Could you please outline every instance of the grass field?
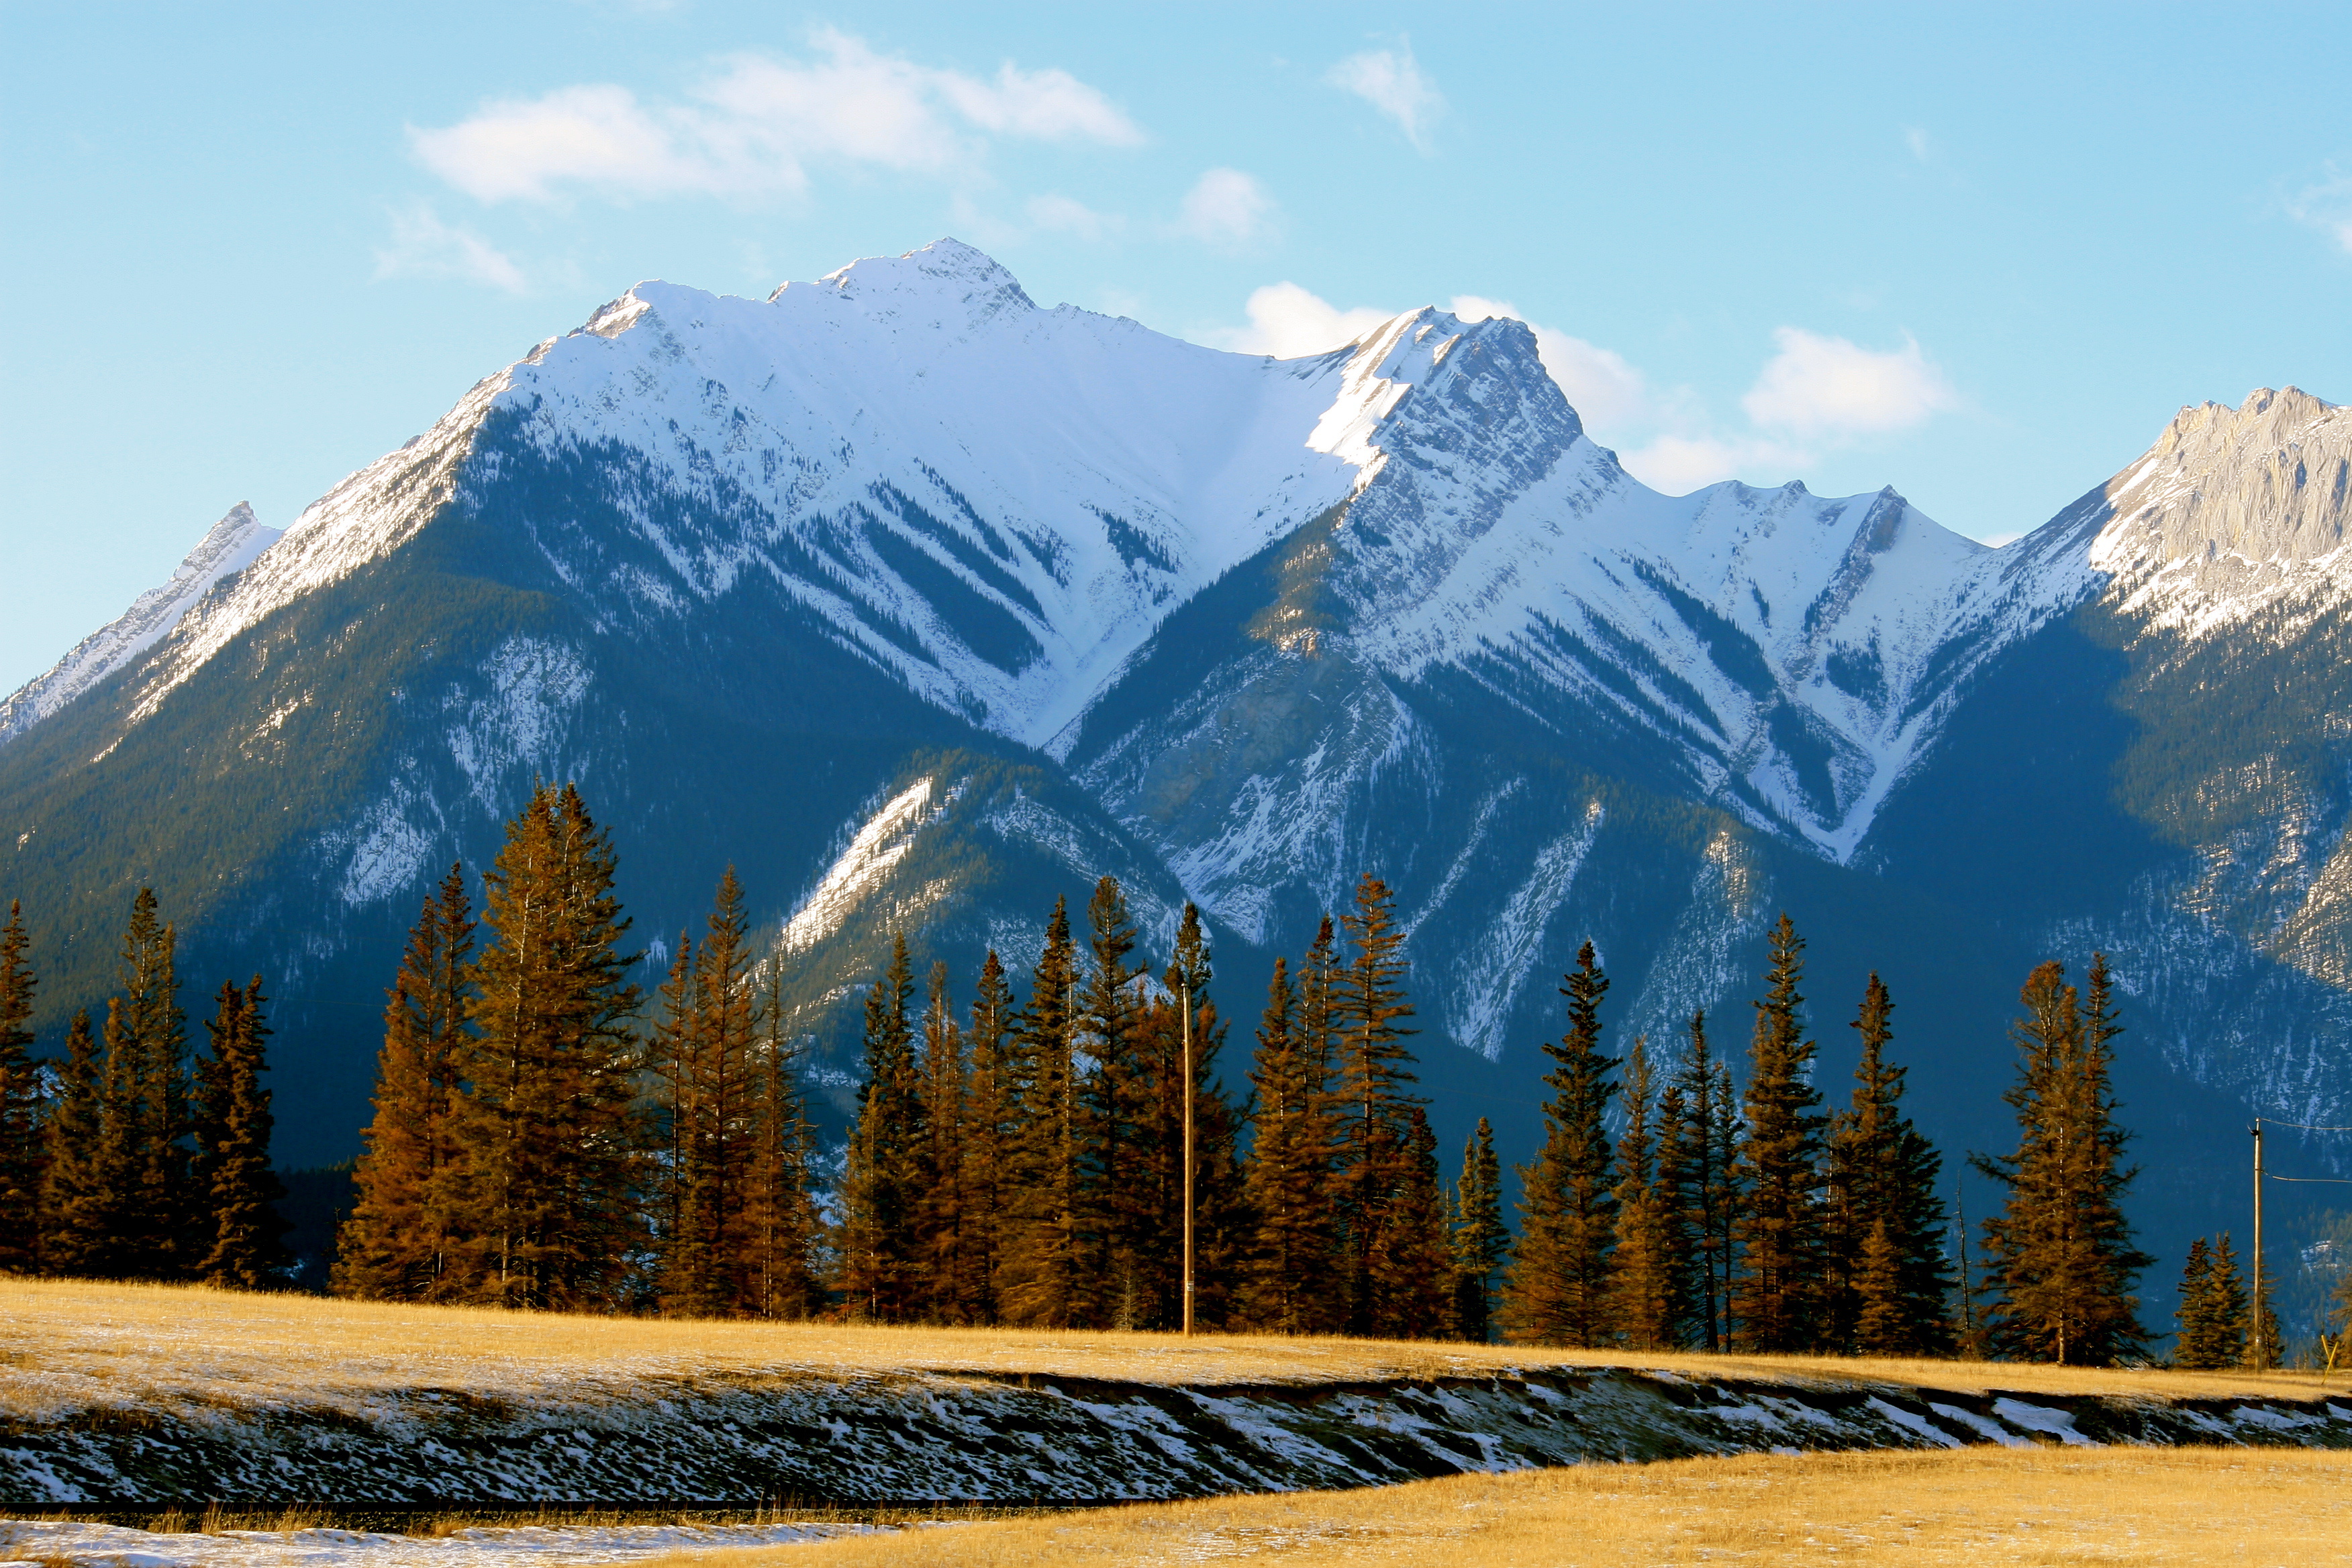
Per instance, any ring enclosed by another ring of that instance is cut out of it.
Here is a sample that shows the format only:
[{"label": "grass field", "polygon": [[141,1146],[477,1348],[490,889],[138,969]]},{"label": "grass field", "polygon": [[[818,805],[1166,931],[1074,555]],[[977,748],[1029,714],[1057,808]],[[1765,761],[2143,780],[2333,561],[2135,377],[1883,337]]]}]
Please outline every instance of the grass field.
[{"label": "grass field", "polygon": [[1701,1563],[1989,1564],[2352,1564],[2352,1455],[2287,1450],[2077,1448],[1707,1458],[1463,1477],[1356,1491],[1231,1498],[964,1524],[789,1547],[653,1558],[638,1568],[1034,1568],[1063,1564],[1191,1563],[1278,1557],[1286,1564],[1395,1563],[1491,1568],[1528,1564],[1629,1568]]},{"label": "grass field", "polygon": [[1570,1352],[1533,1347],[1236,1336],[1177,1337],[1162,1334],[679,1321],[352,1303],[300,1296],[237,1294],[191,1288],[25,1280],[0,1279],[0,1415],[45,1420],[76,1409],[132,1405],[274,1404],[331,1392],[345,1396],[434,1387],[527,1401],[534,1390],[644,1379],[912,1373],[1054,1375],[1170,1384],[1288,1384],[1473,1375],[1509,1368],[1617,1364],[1716,1375],[1867,1380],[1948,1389],[2216,1397],[2253,1394],[2301,1398],[2352,1386],[2352,1377],[2300,1372],[2202,1373],[1938,1362]]}]

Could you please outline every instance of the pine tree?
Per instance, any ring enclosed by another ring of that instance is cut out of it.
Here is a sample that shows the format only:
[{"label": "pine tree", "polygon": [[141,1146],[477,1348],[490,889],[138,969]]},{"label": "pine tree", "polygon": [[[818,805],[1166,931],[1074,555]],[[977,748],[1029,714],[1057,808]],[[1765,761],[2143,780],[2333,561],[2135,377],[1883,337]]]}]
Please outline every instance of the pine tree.
[{"label": "pine tree", "polygon": [[869,989],[865,1017],[866,1082],[860,1088],[858,1119],[849,1142],[843,1190],[843,1287],[856,1313],[878,1323],[911,1321],[923,1303],[920,1259],[914,1222],[920,1193],[919,1163],[929,1137],[910,1012],[914,985],[904,931],[894,933],[890,965]]},{"label": "pine tree", "polygon": [[1436,1154],[1436,1140],[1422,1105],[1405,1106],[1405,1121],[1390,1190],[1384,1196],[1369,1267],[1371,1334],[1383,1338],[1430,1339],[1445,1337],[1453,1330],[1454,1286],[1447,1209]]},{"label": "pine tree", "polygon": [[1735,1343],[1743,1350],[1767,1353],[1805,1352],[1820,1348],[1823,1340],[1820,1283],[1825,1258],[1821,1198],[1822,1124],[1819,1093],[1809,1079],[1816,1045],[1804,1037],[1801,1018],[1803,941],[1784,911],[1769,934],[1766,997],[1758,1003],[1746,1105],[1748,1127],[1737,1173],[1746,1206],[1733,1231],[1741,1254],[1731,1300]]},{"label": "pine tree", "polygon": [[[1247,1111],[1226,1099],[1217,1066],[1228,1031],[1213,997],[1213,966],[1199,910],[1188,900],[1180,918],[1175,951],[1162,976],[1162,992],[1150,1010],[1147,1030],[1166,1077],[1154,1120],[1164,1141],[1171,1206],[1165,1219],[1170,1286],[1165,1327],[1181,1322],[1182,1097],[1190,1094],[1193,1114],[1194,1301],[1196,1323],[1202,1328],[1230,1327],[1238,1321],[1248,1256],[1257,1227],[1242,1172],[1238,1148]],[[1189,1085],[1182,1073],[1185,1006],[1191,1009],[1192,1070]]]},{"label": "pine tree", "polygon": [[1863,1041],[1851,1107],[1832,1118],[1828,1140],[1827,1278],[1826,1340],[1830,1347],[1859,1349],[1859,1321],[1864,1302],[1860,1279],[1872,1231],[1883,1226],[1895,1257],[1893,1301],[1881,1301],[1873,1353],[1911,1355],[1948,1354],[1952,1341],[1946,1304],[1954,1285],[1942,1249],[1941,1158],[1900,1109],[1906,1070],[1885,1061],[1894,1004],[1886,988],[1874,971],[1853,1025]]},{"label": "pine tree", "polygon": [[823,1300],[815,1253],[822,1223],[813,1197],[811,1161],[816,1144],[798,1079],[803,1039],[789,1033],[790,1009],[785,998],[785,947],[780,937],[767,962],[767,988],[758,1018],[760,1044],[755,1061],[756,1140],[750,1168],[746,1212],[748,1310],[766,1319],[800,1320],[814,1314]]},{"label": "pine tree", "polygon": [[174,929],[160,921],[152,889],[140,889],[122,939],[118,994],[108,1001],[96,1134],[85,1172],[77,1239],[72,1247],[75,1271],[100,1278],[184,1279],[203,1253],[192,1244],[203,1210],[192,1190],[184,1016],[177,1001]]},{"label": "pine tree", "polygon": [[967,1134],[963,1142],[961,1183],[965,1207],[965,1235],[959,1289],[973,1322],[996,1323],[1003,1313],[996,1291],[1003,1269],[1013,1181],[1007,1166],[1019,1139],[1019,1089],[1012,1057],[1017,1011],[1001,961],[992,947],[985,955],[970,1014],[968,1078],[962,1093],[967,1109]]},{"label": "pine tree", "polygon": [[41,1267],[41,1197],[45,1163],[44,1098],[39,1070],[28,1049],[36,1038],[29,1027],[36,982],[27,956],[30,944],[18,902],[11,900],[7,921],[0,930],[0,1273],[34,1273]]},{"label": "pine tree", "polygon": [[966,1258],[968,1207],[964,1187],[969,1108],[966,1102],[967,1073],[963,1038],[951,1007],[948,966],[936,960],[930,969],[919,1032],[920,1054],[918,1069],[922,1087],[927,1141],[916,1156],[917,1188],[914,1218],[925,1317],[930,1321],[966,1324],[981,1322]]},{"label": "pine tree", "polygon": [[2180,1281],[2174,1366],[2186,1370],[2209,1370],[2229,1364],[2234,1358],[2223,1345],[2231,1326],[2221,1305],[2215,1300],[2212,1252],[2205,1237],[2192,1238]]},{"label": "pine tree", "polygon": [[[1248,1201],[1257,1221],[1251,1249],[1245,1301],[1248,1321],[1264,1331],[1290,1334],[1327,1332],[1338,1327],[1331,1154],[1333,1141],[1328,1037],[1303,1027],[1286,960],[1277,956],[1261,1023],[1251,1079],[1257,1099],[1253,1143],[1245,1168]],[[1332,932],[1328,916],[1318,936],[1318,950],[1328,963]]]},{"label": "pine tree", "polygon": [[215,1017],[207,1022],[211,1056],[198,1068],[204,1099],[198,1116],[196,1169],[203,1182],[212,1221],[210,1245],[194,1268],[197,1279],[216,1288],[258,1290],[278,1283],[293,1260],[281,1241],[288,1227],[277,1208],[287,1194],[269,1162],[269,1146],[274,1127],[270,1093],[258,1081],[266,1067],[266,998],[257,974],[242,989],[224,982]]},{"label": "pine tree", "polygon": [[1094,1063],[1080,1097],[1084,1174],[1078,1187],[1077,1267],[1073,1274],[1071,1312],[1085,1326],[1139,1328],[1165,1320],[1171,1250],[1165,1222],[1174,1210],[1161,1101],[1154,1089],[1173,1077],[1151,1059],[1133,984],[1146,972],[1129,963],[1138,938],[1118,879],[1105,875],[1097,883],[1088,905],[1090,965],[1080,1002],[1087,1052]]},{"label": "pine tree", "polygon": [[1612,1257],[1610,1316],[1617,1337],[1631,1349],[1647,1351],[1671,1348],[1675,1342],[1675,1258],[1679,1250],[1672,1201],[1657,1173],[1656,1152],[1651,1123],[1654,1079],[1644,1040],[1637,1037],[1627,1057],[1622,1096],[1625,1110],[1624,1130],[1617,1144],[1614,1229]]},{"label": "pine tree", "polygon": [[1483,1344],[1493,1338],[1496,1276],[1510,1257],[1510,1237],[1501,1212],[1500,1171],[1488,1119],[1481,1117],[1465,1148],[1462,1172],[1454,1193],[1452,1265],[1455,1285],[1454,1331],[1460,1339]]},{"label": "pine tree", "polygon": [[112,1257],[104,1179],[98,1163],[106,1120],[102,1068],[87,1009],[77,1012],[69,1026],[58,1099],[46,1128],[40,1230],[44,1266],[51,1273],[72,1277],[100,1276]]},{"label": "pine tree", "polygon": [[1014,1176],[997,1293],[1004,1321],[1020,1325],[1055,1328],[1074,1326],[1083,1176],[1079,1093],[1073,1043],[1076,957],[1065,900],[1057,898],[1014,1038],[1013,1058],[1019,1129],[1008,1163]]},{"label": "pine tree", "polygon": [[661,1267],[656,1286],[665,1312],[684,1316],[730,1316],[756,1311],[761,1286],[755,1264],[750,1204],[760,1137],[757,1118],[760,1084],[754,1065],[754,982],[741,888],[730,865],[722,876],[699,947],[683,934],[660,995],[663,1012],[654,1037],[653,1069],[664,1086],[669,1153],[664,1186]]},{"label": "pine tree", "polygon": [[379,1057],[374,1117],[363,1135],[366,1146],[354,1169],[355,1204],[340,1229],[331,1287],[337,1295],[379,1300],[425,1300],[442,1298],[449,1268],[449,1221],[461,1204],[459,1152],[453,1122],[466,1005],[465,975],[473,954],[475,931],[462,866],[454,863],[434,893],[428,896],[409,937],[386,1005],[384,1040]]},{"label": "pine tree", "polygon": [[[1394,923],[1392,892],[1369,872],[1358,882],[1353,910],[1341,920],[1355,955],[1338,973],[1330,1016],[1338,1048],[1337,1107],[1339,1146],[1337,1173],[1348,1332],[1375,1332],[1377,1324],[1417,1321],[1420,1282],[1404,1279],[1402,1258],[1419,1258],[1432,1223],[1423,1210],[1424,1200],[1437,1203],[1433,1146],[1426,1153],[1430,1192],[1422,1193],[1423,1154],[1413,1152],[1415,1113],[1425,1102],[1404,1087],[1416,1082],[1404,1020],[1413,1016],[1405,987],[1404,934]],[[1414,1292],[1410,1300],[1391,1298],[1404,1289]],[[1391,1263],[1376,1268],[1375,1259],[1384,1255]],[[1442,1205],[1434,1226],[1442,1232]]]},{"label": "pine tree", "polygon": [[1568,999],[1568,1026],[1560,1042],[1543,1048],[1558,1065],[1542,1079],[1554,1094],[1545,1106],[1546,1141],[1535,1162],[1521,1167],[1523,1233],[1506,1288],[1506,1311],[1513,1339],[1589,1349],[1610,1342],[1615,1333],[1610,1284],[1610,1252],[1616,1215],[1606,1114],[1614,1091],[1607,1078],[1618,1060],[1601,1054],[1599,1005],[1610,984],[1588,939],[1560,994]]},{"label": "pine tree", "polygon": [[614,893],[615,854],[573,785],[541,786],[512,822],[487,882],[481,925],[490,933],[467,971],[468,1033],[463,1039],[456,1131],[464,1169],[454,1184],[452,1297],[491,1304],[547,1310],[612,1308],[633,1303],[639,1289],[632,1271],[645,1239],[637,1194],[647,1135],[635,1094],[641,1058],[632,1024],[642,995],[625,976],[635,959],[619,947],[629,925]]},{"label": "pine tree", "polygon": [[2108,1044],[2118,1032],[2110,1006],[2110,982],[2102,954],[2093,963],[2090,1005],[2085,1009],[2055,961],[2037,966],[2020,994],[2025,1016],[2011,1027],[2021,1055],[2018,1082],[2003,1096],[2018,1113],[2021,1137],[2017,1154],[1977,1161],[1977,1168],[2008,1188],[2003,1212],[1984,1221],[1991,1343],[2003,1355],[2069,1364],[2107,1364],[2145,1342],[2130,1285],[2151,1260],[2133,1247],[2119,1197],[2136,1172],[2119,1167],[2125,1132],[2115,1123]]},{"label": "pine tree", "polygon": [[1738,1192],[1734,1177],[1739,1141],[1736,1100],[1727,1065],[1712,1057],[1701,1011],[1689,1023],[1690,1049],[1668,1092],[1677,1096],[1679,1114],[1671,1119],[1673,1133],[1664,1138],[1668,1184],[1681,1205],[1681,1227],[1689,1247],[1685,1276],[1687,1302],[1683,1313],[1691,1340],[1700,1348],[1719,1352],[1729,1342],[1725,1314],[1729,1291]]}]

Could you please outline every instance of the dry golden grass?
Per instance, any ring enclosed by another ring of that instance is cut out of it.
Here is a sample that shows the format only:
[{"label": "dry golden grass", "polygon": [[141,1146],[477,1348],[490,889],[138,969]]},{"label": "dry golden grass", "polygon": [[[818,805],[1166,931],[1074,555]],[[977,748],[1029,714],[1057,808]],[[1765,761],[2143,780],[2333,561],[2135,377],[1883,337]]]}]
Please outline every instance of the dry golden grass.
[{"label": "dry golden grass", "polygon": [[1940,1362],[1571,1352],[1529,1347],[1237,1336],[1178,1337],[1164,1334],[685,1321],[384,1305],[196,1289],[0,1279],[0,1414],[36,1420],[73,1410],[365,1398],[432,1388],[518,1402],[560,1390],[574,1397],[650,1380],[907,1373],[1045,1374],[1177,1384],[1276,1384],[1472,1375],[1512,1369],[1607,1365],[1668,1369],[1690,1374],[1879,1382],[1950,1389],[2213,1397],[2260,1393],[2306,1398],[2324,1391],[2317,1374],[2107,1371]]},{"label": "dry golden grass", "polygon": [[1221,1499],[996,1521],[771,1549],[651,1558],[639,1568],[1037,1568],[1051,1564],[1194,1563],[1279,1556],[1287,1564],[1381,1563],[1487,1568],[1532,1564],[1636,1568],[1710,1563],[1895,1564],[2311,1564],[2352,1563],[2352,1455],[2299,1449],[1986,1449],[1954,1452],[1739,1457],[1460,1477],[1360,1491]]}]

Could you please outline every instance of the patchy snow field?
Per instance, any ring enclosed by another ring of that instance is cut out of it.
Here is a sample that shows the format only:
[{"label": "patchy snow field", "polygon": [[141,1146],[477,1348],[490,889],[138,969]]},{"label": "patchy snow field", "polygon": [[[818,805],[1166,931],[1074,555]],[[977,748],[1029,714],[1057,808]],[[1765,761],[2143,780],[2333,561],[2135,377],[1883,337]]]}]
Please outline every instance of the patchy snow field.
[{"label": "patchy snow field", "polygon": [[851,1523],[742,1525],[668,1524],[480,1528],[426,1537],[324,1528],[276,1531],[233,1530],[163,1533],[105,1524],[64,1521],[0,1521],[0,1550],[20,1559],[1,1568],[36,1568],[65,1563],[94,1568],[580,1568],[583,1565],[625,1563],[676,1552],[773,1546],[866,1532],[874,1527]]}]

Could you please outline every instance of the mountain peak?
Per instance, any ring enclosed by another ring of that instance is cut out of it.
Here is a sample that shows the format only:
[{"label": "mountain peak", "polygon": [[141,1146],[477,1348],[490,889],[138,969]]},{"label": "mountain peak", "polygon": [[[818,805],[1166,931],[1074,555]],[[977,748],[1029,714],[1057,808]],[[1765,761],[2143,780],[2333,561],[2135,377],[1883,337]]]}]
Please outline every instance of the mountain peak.
[{"label": "mountain peak", "polygon": [[775,300],[795,287],[829,288],[882,317],[904,317],[917,325],[974,327],[1006,313],[1033,311],[1037,308],[1014,277],[998,262],[977,248],[950,237],[897,257],[863,258],[824,277],[814,285],[783,284],[770,299]]}]

